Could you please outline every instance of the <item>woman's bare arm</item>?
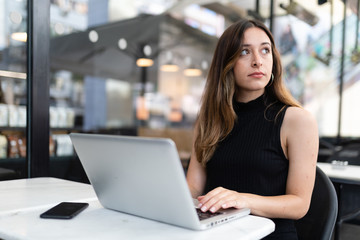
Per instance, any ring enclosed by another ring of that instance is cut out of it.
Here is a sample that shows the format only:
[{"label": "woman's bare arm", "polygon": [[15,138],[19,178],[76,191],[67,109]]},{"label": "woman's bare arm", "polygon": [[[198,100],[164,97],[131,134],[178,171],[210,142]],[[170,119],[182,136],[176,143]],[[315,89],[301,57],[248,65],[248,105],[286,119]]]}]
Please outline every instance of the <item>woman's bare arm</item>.
[{"label": "woman's bare arm", "polygon": [[[196,198],[202,194],[204,190],[206,181],[206,174],[205,169],[198,161],[196,157],[194,146],[194,143],[193,145],[192,152],[191,156],[187,173],[187,182],[191,193],[193,198]],[[196,128],[195,131],[193,143],[195,142],[196,136]]]}]

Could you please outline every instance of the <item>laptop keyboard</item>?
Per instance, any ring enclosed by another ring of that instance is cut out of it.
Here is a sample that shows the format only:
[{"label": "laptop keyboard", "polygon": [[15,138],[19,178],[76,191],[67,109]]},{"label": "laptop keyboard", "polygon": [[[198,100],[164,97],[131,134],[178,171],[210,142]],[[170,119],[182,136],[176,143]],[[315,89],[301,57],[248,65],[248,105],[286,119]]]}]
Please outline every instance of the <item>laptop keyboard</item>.
[{"label": "laptop keyboard", "polygon": [[206,212],[202,212],[200,209],[196,208],[197,213],[200,220],[209,219],[207,218],[213,217],[219,215],[224,213],[218,212],[213,213],[208,211]]}]

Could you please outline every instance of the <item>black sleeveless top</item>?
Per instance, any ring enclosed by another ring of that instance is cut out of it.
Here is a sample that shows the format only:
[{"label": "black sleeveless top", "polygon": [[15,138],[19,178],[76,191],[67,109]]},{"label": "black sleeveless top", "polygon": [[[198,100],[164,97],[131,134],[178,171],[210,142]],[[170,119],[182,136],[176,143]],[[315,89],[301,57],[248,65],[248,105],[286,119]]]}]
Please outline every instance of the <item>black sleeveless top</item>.
[{"label": "black sleeveless top", "polygon": [[[205,193],[219,186],[239,192],[247,193],[251,193],[264,196],[273,196],[285,194],[289,163],[285,156],[281,146],[280,135],[280,129],[282,124],[286,109],[285,105],[273,99],[267,98],[263,95],[258,98],[247,103],[234,102],[234,109],[237,115],[237,119],[231,133],[222,141],[218,145],[212,157],[208,162],[206,166],[207,178]],[[293,220],[283,219],[271,219],[276,223],[275,231],[265,239],[297,239],[297,236]]]}]

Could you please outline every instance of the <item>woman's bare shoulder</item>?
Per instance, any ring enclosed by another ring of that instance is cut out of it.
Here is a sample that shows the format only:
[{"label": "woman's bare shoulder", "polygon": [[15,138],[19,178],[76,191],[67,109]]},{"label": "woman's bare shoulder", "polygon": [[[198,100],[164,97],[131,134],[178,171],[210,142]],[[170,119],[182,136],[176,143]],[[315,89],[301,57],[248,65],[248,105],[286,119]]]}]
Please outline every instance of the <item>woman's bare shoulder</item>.
[{"label": "woman's bare shoulder", "polygon": [[287,137],[292,136],[296,138],[301,137],[299,136],[310,137],[316,137],[318,133],[317,121],[316,120],[312,113],[311,113],[305,109],[298,107],[289,107],[286,112],[284,118],[282,127],[284,132]]},{"label": "woman's bare shoulder", "polygon": [[318,142],[319,139],[317,123],[315,117],[308,111],[302,108],[296,107],[289,107],[286,112],[283,123],[282,128],[282,140],[285,146],[287,152],[287,156],[289,160],[293,163],[297,162],[298,159],[301,163],[305,159],[309,159],[309,161],[316,162],[316,157],[313,156],[317,156]]},{"label": "woman's bare shoulder", "polygon": [[286,122],[292,125],[294,124],[297,125],[309,124],[311,125],[315,124],[316,126],[316,120],[312,113],[303,108],[297,107],[289,107],[286,112],[284,120],[284,122]]}]

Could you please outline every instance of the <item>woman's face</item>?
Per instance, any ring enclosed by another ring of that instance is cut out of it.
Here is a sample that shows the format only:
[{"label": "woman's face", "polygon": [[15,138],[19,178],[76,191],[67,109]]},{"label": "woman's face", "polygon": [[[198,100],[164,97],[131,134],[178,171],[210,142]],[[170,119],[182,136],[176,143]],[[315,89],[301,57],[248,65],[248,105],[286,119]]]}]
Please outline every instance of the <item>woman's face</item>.
[{"label": "woman's face", "polygon": [[271,77],[272,72],[273,60],[271,48],[271,41],[265,32],[261,28],[253,27],[246,30],[244,34],[243,43],[240,47],[240,55],[234,66],[234,73],[238,94],[237,99],[255,98],[263,94],[265,87],[268,83]]}]

